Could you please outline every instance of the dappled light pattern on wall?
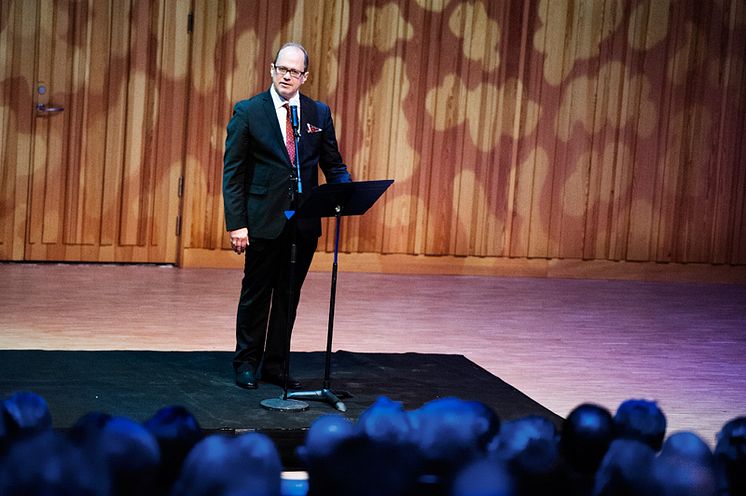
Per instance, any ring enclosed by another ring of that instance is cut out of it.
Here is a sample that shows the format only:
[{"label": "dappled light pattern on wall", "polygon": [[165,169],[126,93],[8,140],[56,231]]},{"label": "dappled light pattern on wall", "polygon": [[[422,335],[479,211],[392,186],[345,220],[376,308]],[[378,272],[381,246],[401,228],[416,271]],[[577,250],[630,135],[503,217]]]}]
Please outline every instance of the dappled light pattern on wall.
[{"label": "dappled light pattern on wall", "polygon": [[[0,191],[0,259],[147,262],[177,262],[178,180],[182,164],[188,67],[187,4],[174,0],[155,2],[14,0],[0,2],[0,157],[2,164]],[[201,91],[214,91],[214,80],[208,78],[200,81]],[[38,104],[52,111],[37,110]]]},{"label": "dappled light pattern on wall", "polygon": [[[230,250],[223,220],[221,182],[225,128],[235,102],[269,88],[269,63],[283,41],[298,40],[310,51],[310,75],[302,91],[331,105],[342,152],[356,180],[392,178],[397,182],[366,216],[345,222],[341,250],[355,253],[465,256],[503,258],[746,264],[746,63],[746,4],[740,0],[524,0],[269,1],[206,0],[193,3],[193,32],[184,35],[188,2],[160,1],[22,2],[3,2],[0,19],[0,126],[2,145],[0,256],[21,259],[31,245],[78,246],[71,254],[84,258],[87,246],[97,246],[97,256],[156,260],[162,254],[152,246],[169,246],[166,259],[197,252],[203,260]],[[65,85],[55,95],[79,108],[59,122],[37,120],[24,109],[36,103],[31,95],[38,77],[19,61],[30,55],[55,71],[54,57],[33,52],[33,40],[59,37],[64,32]],[[45,8],[75,13],[75,33],[45,18]],[[183,223],[179,243],[163,237],[178,215]],[[183,167],[183,198],[172,197],[159,187],[174,188]],[[318,249],[332,250],[328,223]],[[93,22],[86,5],[109,21],[104,27]],[[49,159],[62,145],[64,162]],[[65,251],[32,251],[42,258]],[[127,255],[142,247],[149,255]],[[105,247],[132,246],[129,252]]]}]

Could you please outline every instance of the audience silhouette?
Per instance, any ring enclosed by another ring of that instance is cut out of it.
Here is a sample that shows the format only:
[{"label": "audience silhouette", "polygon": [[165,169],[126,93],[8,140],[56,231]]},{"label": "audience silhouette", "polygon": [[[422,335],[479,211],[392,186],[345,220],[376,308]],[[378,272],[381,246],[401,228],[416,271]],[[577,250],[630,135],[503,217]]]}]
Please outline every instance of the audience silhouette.
[{"label": "audience silhouette", "polygon": [[171,494],[175,496],[210,496],[217,495],[280,496],[280,484],[282,468],[279,455],[272,441],[265,435],[258,433],[248,433],[233,437],[217,434],[208,436],[195,445],[185,460],[179,477],[174,484]]},{"label": "audience silhouette", "polygon": [[167,494],[180,473],[183,463],[190,451],[203,437],[202,431],[196,418],[185,408],[181,406],[170,406],[161,409],[145,422],[144,426],[155,438],[160,448],[161,464],[156,479],[156,493]]},{"label": "audience silhouette", "polygon": [[663,413],[656,403],[651,401],[635,399],[629,399],[620,404],[614,417],[614,421],[617,438],[622,438],[638,440],[648,445],[655,451],[660,450],[665,436],[666,428],[666,419]]},{"label": "audience silhouette", "polygon": [[136,495],[359,496],[555,496],[746,496],[746,416],[728,421],[718,434],[714,451],[693,432],[677,432],[666,437],[666,418],[655,402],[634,399],[621,402],[614,416],[602,406],[584,402],[571,411],[559,430],[549,419],[533,415],[501,422],[495,412],[483,403],[452,398],[437,398],[413,410],[382,396],[354,421],[337,414],[320,416],[313,421],[297,454],[308,478],[306,485],[283,485],[281,456],[271,438],[259,433],[205,435],[194,415],[182,406],[166,406],[142,423],[98,411],[84,415],[66,432],[54,431],[47,401],[32,392],[16,392],[0,404],[0,495]]},{"label": "audience silhouette", "polygon": [[726,423],[718,434],[715,452],[718,474],[720,495],[735,496],[746,495],[746,416],[741,416],[733,419]]},{"label": "audience silhouette", "polygon": [[42,397],[34,393],[22,391],[13,394],[3,402],[2,414],[7,432],[6,436],[11,440],[49,430],[52,426],[52,420],[47,403]]}]

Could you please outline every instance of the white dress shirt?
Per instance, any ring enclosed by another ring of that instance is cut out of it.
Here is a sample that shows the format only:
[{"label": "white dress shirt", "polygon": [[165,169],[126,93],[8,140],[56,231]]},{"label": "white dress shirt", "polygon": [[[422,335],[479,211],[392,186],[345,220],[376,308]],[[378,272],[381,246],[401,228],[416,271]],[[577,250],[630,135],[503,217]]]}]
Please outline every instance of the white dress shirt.
[{"label": "white dress shirt", "polygon": [[280,129],[282,133],[283,139],[286,143],[286,123],[288,110],[284,107],[285,103],[289,103],[290,106],[297,106],[298,119],[300,123],[300,102],[299,93],[297,93],[289,100],[285,100],[277,93],[273,84],[270,89],[270,93],[274,104]]}]

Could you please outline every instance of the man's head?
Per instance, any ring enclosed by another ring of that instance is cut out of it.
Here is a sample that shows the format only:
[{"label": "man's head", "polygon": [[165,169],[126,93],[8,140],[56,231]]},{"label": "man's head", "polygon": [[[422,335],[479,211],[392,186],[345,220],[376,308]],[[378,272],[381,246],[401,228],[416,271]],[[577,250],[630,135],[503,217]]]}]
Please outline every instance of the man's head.
[{"label": "man's head", "polygon": [[620,404],[614,417],[615,430],[617,438],[635,439],[647,444],[657,452],[661,449],[665,436],[667,422],[664,414],[655,402],[642,399],[628,399]]},{"label": "man's head", "polygon": [[270,74],[276,91],[283,98],[287,100],[294,97],[308,77],[308,55],[306,51],[300,44],[294,43],[287,43],[279,49],[271,66]]}]

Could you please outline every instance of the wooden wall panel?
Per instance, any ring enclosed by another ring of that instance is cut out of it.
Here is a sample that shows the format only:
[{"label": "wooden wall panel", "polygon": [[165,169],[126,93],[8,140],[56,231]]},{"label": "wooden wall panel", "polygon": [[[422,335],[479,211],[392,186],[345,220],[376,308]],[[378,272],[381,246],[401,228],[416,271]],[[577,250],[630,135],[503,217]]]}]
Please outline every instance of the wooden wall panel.
[{"label": "wooden wall panel", "polygon": [[[227,1],[197,2],[192,91],[199,95],[190,108],[201,131],[190,134],[192,195],[186,202],[191,214],[188,248],[198,250],[228,249],[218,196],[224,130],[232,103],[269,87],[268,62],[283,40],[303,41],[311,56],[311,76],[303,91],[332,105],[342,150],[356,180],[392,178],[397,182],[376,207],[364,217],[345,222],[342,249],[353,253],[697,263],[744,264],[744,133],[746,25],[742,1],[698,2],[691,0],[557,0],[485,2],[407,0],[354,2],[341,0],[319,4],[286,0],[251,4]],[[319,244],[323,251],[333,248],[329,235]]]},{"label": "wooden wall panel", "polygon": [[[188,3],[172,0],[158,2],[95,0],[80,1],[41,0],[3,3],[2,52],[8,58],[10,70],[2,73],[3,119],[2,133],[11,147],[3,147],[3,194],[3,216],[14,216],[14,249],[2,253],[4,259],[139,262],[176,262],[178,258],[177,216],[179,212],[178,183],[182,167],[189,36],[187,32]],[[42,115],[33,110],[36,103],[65,107],[63,112]],[[17,149],[27,135],[30,143],[28,155],[20,156]],[[27,199],[18,195],[17,191],[29,191]],[[8,202],[15,187],[16,201]],[[42,95],[38,90],[42,85],[48,90]]]},{"label": "wooden wall panel", "polygon": [[33,103],[32,97],[33,63],[35,52],[37,5],[33,2],[1,2],[0,7],[0,260],[23,260],[28,210],[28,186],[32,147]]},{"label": "wooden wall panel", "polygon": [[183,206],[180,199],[183,195],[184,157],[187,123],[189,63],[189,35],[188,31],[190,4],[182,0],[164,0],[160,4],[157,32],[159,50],[155,57],[157,75],[155,85],[158,89],[157,104],[152,143],[150,149],[156,174],[153,183],[152,208],[149,238],[159,245],[159,249],[172,261],[179,261],[181,253],[180,236],[174,236],[178,217],[178,229],[183,233]]},{"label": "wooden wall panel", "polygon": [[[302,90],[332,106],[341,149],[356,180],[392,178],[397,182],[366,216],[344,222],[342,250],[362,254],[525,259],[732,264],[746,264],[746,144],[746,6],[740,0],[546,0],[497,2],[452,0],[384,0],[311,2],[299,0],[241,2],[233,0],[85,1],[4,2],[0,11],[0,79],[2,148],[0,258],[178,261],[178,255],[207,264],[228,254],[220,190],[225,129],[234,103],[269,87],[269,63],[282,41],[301,41],[311,53],[310,78]],[[66,102],[65,114],[43,119],[33,118],[31,94],[39,77],[67,82],[45,97]],[[174,194],[183,167],[185,192],[181,207]],[[181,247],[174,233],[178,213],[184,215]],[[332,250],[327,221],[320,251]],[[194,32],[186,33],[188,11],[193,11]],[[37,56],[38,75],[28,63]]]},{"label": "wooden wall panel", "polygon": [[[195,20],[192,41],[188,114],[185,183],[185,224],[183,244],[185,248],[230,248],[227,238],[221,235],[225,232],[222,211],[222,149],[225,138],[225,125],[231,112],[231,97],[234,82],[226,71],[246,72],[238,76],[236,93],[246,92],[246,79],[250,74],[245,65],[235,61],[235,51],[239,50],[242,56],[248,57],[257,48],[250,40],[242,41],[226,35],[228,24],[235,22],[236,10],[231,2],[196,2],[194,13]],[[218,43],[222,49],[217,50]]]}]

